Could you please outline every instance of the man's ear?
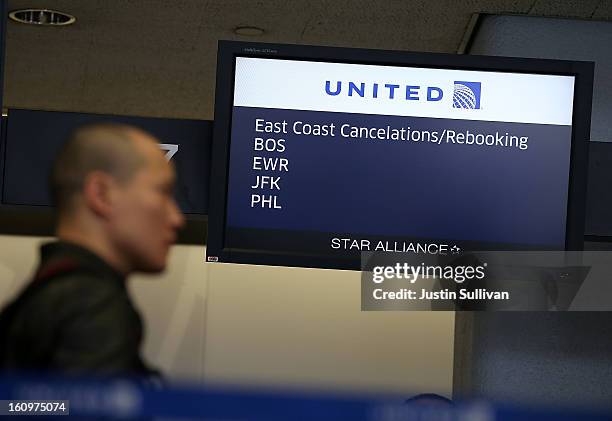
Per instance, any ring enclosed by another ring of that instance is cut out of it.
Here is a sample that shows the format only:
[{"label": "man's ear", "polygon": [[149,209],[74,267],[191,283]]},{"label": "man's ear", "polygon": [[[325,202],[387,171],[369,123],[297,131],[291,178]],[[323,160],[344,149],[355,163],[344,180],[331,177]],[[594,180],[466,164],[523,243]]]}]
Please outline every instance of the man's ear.
[{"label": "man's ear", "polygon": [[113,213],[114,207],[114,199],[116,183],[113,177],[106,173],[101,171],[93,171],[86,176],[83,188],[83,194],[85,205],[94,213],[104,218],[108,217]]}]

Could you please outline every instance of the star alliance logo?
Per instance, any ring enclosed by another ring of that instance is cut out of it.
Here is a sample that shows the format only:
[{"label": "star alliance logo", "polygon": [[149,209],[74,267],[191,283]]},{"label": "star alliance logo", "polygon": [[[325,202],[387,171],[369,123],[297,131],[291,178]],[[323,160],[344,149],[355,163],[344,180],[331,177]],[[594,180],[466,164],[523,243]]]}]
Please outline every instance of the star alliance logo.
[{"label": "star alliance logo", "polygon": [[456,81],[454,82],[453,103],[453,108],[472,109],[480,109],[481,83],[477,82]]}]

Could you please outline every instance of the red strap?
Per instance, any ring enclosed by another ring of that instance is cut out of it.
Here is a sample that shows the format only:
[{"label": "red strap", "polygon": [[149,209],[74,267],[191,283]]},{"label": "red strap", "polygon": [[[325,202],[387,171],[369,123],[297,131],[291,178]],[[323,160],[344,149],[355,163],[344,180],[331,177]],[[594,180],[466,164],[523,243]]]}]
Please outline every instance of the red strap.
[{"label": "red strap", "polygon": [[57,275],[75,270],[79,266],[78,263],[73,260],[69,259],[64,259],[49,264],[39,269],[35,276],[34,281],[38,281],[53,277]]}]

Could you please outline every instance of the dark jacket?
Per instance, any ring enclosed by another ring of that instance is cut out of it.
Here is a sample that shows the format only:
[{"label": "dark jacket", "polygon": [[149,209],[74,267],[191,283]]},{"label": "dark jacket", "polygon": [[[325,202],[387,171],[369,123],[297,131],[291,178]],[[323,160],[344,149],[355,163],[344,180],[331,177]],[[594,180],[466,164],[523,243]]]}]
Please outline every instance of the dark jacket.
[{"label": "dark jacket", "polygon": [[55,242],[41,246],[41,261],[34,279],[22,292],[15,301],[7,306],[0,317],[0,369],[6,371],[33,372],[37,373],[52,372],[59,374],[141,376],[152,374],[141,359],[139,350],[141,345],[143,330],[141,317],[134,307],[126,289],[125,278],[95,254],[80,246],[63,242]]}]

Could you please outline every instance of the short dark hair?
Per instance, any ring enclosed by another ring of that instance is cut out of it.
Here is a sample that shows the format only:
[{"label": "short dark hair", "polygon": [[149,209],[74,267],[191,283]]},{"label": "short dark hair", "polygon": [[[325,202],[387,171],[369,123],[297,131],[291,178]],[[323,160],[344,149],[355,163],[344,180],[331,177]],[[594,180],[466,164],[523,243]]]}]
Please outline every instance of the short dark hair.
[{"label": "short dark hair", "polygon": [[145,160],[132,141],[132,136],[138,129],[128,125],[113,123],[96,123],[82,126],[74,130],[60,150],[53,163],[50,178],[50,188],[53,202],[59,214],[63,213],[71,209],[74,197],[81,192],[87,175],[93,171],[101,171],[109,174],[122,182],[128,181],[134,174],[138,168],[144,164]]}]

